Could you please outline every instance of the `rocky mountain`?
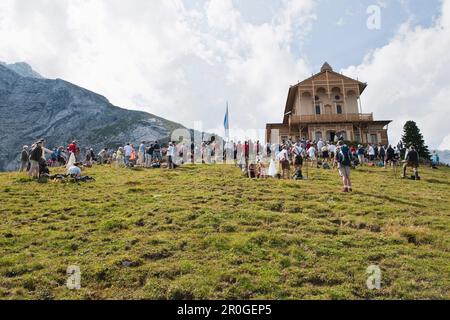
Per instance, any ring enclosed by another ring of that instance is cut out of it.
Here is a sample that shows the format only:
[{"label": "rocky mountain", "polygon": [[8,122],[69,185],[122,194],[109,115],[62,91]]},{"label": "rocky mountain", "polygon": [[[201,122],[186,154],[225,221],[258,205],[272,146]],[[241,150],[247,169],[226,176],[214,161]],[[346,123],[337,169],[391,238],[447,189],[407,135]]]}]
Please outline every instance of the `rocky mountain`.
[{"label": "rocky mountain", "polygon": [[21,63],[9,65],[2,63],[0,67],[0,170],[14,170],[18,167],[19,154],[23,145],[29,145],[39,138],[45,138],[47,147],[66,145],[73,139],[77,139],[82,147],[93,147],[96,151],[105,147],[115,148],[127,142],[139,143],[141,141],[167,140],[174,129],[184,127],[178,124],[145,112],[127,110],[113,105],[103,96],[60,79],[53,80],[43,78],[25,63]]},{"label": "rocky mountain", "polygon": [[43,78],[40,74],[34,71],[31,67],[31,66],[24,62],[22,62],[11,64],[7,64],[3,62],[0,62],[0,64],[15,72],[24,77],[29,77],[41,79]]}]

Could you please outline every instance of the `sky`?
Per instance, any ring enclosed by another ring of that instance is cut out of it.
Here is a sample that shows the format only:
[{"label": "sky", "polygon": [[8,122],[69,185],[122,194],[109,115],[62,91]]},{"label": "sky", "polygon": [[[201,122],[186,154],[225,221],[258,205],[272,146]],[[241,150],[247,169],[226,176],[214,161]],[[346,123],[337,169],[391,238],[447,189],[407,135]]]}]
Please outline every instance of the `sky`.
[{"label": "sky", "polygon": [[125,108],[146,111],[197,129],[222,131],[227,100],[229,104],[231,137],[240,139],[262,135],[266,123],[281,122],[289,87],[317,72],[326,60],[335,70],[368,83],[368,87],[362,96],[363,112],[373,112],[376,119],[393,121],[389,128],[391,142],[395,143],[400,139],[403,125],[407,120],[416,120],[430,148],[450,149],[450,0],[168,0],[164,1],[148,0],[0,0],[0,60],[9,63],[25,61],[46,78],[61,78],[104,95],[114,104]]}]

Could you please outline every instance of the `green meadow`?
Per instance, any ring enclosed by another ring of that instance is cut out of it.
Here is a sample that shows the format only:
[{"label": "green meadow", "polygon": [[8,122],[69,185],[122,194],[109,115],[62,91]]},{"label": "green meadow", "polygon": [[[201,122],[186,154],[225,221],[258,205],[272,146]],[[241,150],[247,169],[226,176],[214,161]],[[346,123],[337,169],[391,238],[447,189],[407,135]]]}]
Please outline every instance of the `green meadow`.
[{"label": "green meadow", "polygon": [[[87,169],[84,173],[96,178],[95,182],[83,183],[43,181],[37,182],[20,173],[0,173],[0,299],[450,299],[450,169],[433,170],[421,167],[422,181],[402,180],[391,169],[363,168],[352,171],[354,193],[341,194],[341,183],[336,171],[309,170],[309,179],[304,181],[252,180],[243,177],[236,167],[222,165],[189,165],[173,171],[153,169],[122,169],[103,166]],[[81,290],[69,290],[66,285],[67,268],[72,265],[80,266],[81,274]],[[366,269],[373,264],[381,269],[381,288],[369,290],[366,283],[369,276]]]}]

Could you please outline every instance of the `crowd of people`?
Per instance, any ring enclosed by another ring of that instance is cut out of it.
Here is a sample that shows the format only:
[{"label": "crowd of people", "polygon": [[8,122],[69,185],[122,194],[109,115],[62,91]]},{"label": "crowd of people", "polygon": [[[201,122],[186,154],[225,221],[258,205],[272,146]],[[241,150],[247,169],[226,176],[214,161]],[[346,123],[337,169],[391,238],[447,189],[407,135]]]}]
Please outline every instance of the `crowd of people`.
[{"label": "crowd of people", "polygon": [[[348,145],[341,139],[336,143],[320,139],[316,141],[311,141],[304,139],[294,142],[288,139],[279,144],[262,144],[251,140],[234,142],[235,141],[224,142],[213,139],[199,143],[189,142],[171,142],[164,144],[157,141],[148,142],[142,141],[136,149],[131,142],[115,149],[104,148],[97,153],[91,148],[87,148],[82,153],[78,141],[73,141],[66,147],[60,146],[49,149],[44,146],[45,142],[42,138],[30,147],[22,146],[20,171],[27,171],[30,176],[37,178],[43,175],[49,175],[49,168],[57,166],[65,166],[67,170],[67,175],[72,177],[81,178],[81,167],[91,167],[96,164],[107,164],[125,167],[167,168],[172,170],[186,163],[217,164],[224,163],[233,164],[241,169],[243,174],[251,178],[263,178],[272,177],[282,179],[304,179],[304,170],[308,176],[308,168],[312,168],[329,170],[338,169],[343,182],[343,192],[352,192],[352,186],[350,175],[351,168],[362,166],[395,167],[403,163],[402,177],[406,177],[407,168],[412,167],[414,174],[413,179],[421,180],[418,172],[419,162],[419,156],[413,145],[408,148],[401,143],[396,146],[384,146],[380,144],[356,145]],[[434,151],[431,165],[436,168],[439,163],[439,156]]]}]

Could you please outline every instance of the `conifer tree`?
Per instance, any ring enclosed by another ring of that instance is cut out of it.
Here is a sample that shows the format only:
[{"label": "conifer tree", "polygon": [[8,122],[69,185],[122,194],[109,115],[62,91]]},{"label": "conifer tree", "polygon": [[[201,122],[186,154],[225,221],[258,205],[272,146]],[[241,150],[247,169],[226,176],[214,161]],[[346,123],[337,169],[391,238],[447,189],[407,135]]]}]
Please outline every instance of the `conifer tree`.
[{"label": "conifer tree", "polygon": [[417,125],[414,121],[407,121],[404,126],[403,131],[402,141],[405,147],[414,146],[422,159],[431,160],[431,155],[428,148],[425,144],[424,138],[419,129]]}]

